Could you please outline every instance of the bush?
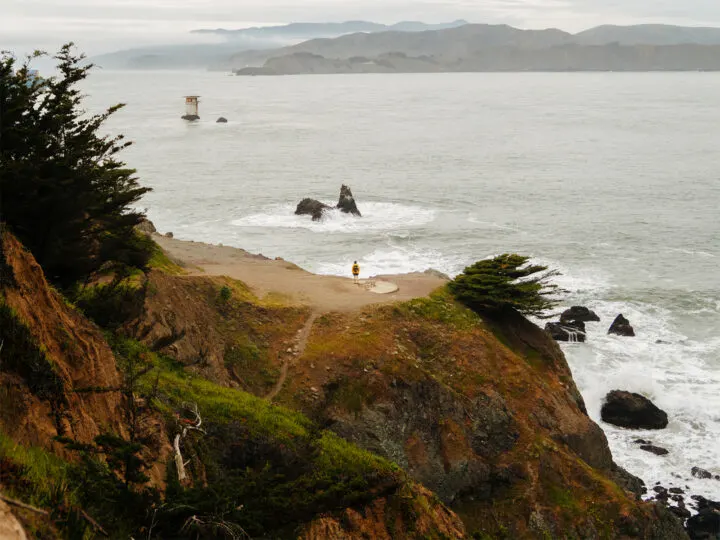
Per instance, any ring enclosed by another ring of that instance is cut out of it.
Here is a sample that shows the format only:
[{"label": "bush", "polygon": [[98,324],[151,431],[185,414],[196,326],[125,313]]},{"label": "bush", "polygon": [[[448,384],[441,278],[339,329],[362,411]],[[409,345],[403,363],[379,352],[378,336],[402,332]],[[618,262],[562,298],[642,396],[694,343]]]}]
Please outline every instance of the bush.
[{"label": "bush", "polygon": [[492,259],[479,261],[468,268],[447,286],[456,299],[478,313],[491,314],[508,309],[513,309],[523,314],[541,317],[559,303],[558,294],[562,292],[556,285],[549,283],[550,278],[560,274],[556,271],[549,271],[546,266],[528,264],[529,257],[512,254],[504,254]]}]

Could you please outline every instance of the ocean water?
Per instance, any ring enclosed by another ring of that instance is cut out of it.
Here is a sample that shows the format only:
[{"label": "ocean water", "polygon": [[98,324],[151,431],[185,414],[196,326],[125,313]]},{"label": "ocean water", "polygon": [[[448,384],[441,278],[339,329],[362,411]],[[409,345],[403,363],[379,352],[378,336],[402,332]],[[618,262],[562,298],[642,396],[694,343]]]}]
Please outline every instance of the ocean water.
[{"label": "ocean water", "polygon": [[[565,305],[584,304],[597,311],[603,321],[589,324],[588,343],[563,346],[591,415],[605,429],[616,461],[650,484],[689,486],[691,492],[720,500],[720,481],[692,479],[689,469],[696,465],[720,475],[720,166],[718,161],[720,73],[476,74],[320,76],[270,78],[234,77],[216,73],[98,72],[85,84],[91,112],[120,101],[129,105],[108,124],[111,131],[124,133],[136,143],[123,156],[153,190],[142,203],[159,229],[180,238],[232,245],[270,256],[280,256],[318,273],[347,275],[356,258],[366,275],[436,269],[454,275],[476,260],[504,252],[524,253],[563,272],[558,282],[570,291]],[[644,393],[671,416],[668,429],[656,432],[625,431],[600,422],[601,399],[613,388]],[[363,219],[332,213],[320,224],[292,212],[304,196],[335,203],[342,183],[351,185]],[[181,120],[184,94],[201,94],[200,122],[191,125]],[[607,329],[618,312],[629,318],[638,335],[634,338],[607,336]],[[642,451],[633,441],[640,436],[671,451],[660,458]],[[230,123],[214,123],[222,114]]]}]

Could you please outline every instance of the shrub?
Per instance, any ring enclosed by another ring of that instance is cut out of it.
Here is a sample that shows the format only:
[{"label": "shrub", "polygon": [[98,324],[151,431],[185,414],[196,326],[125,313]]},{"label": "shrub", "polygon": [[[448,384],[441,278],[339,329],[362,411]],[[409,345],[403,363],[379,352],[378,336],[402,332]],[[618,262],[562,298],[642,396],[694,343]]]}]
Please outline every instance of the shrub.
[{"label": "shrub", "polygon": [[456,299],[478,313],[493,314],[510,308],[526,315],[542,317],[545,312],[556,306],[559,301],[556,295],[562,292],[556,285],[549,283],[549,279],[560,274],[556,271],[549,271],[546,266],[528,264],[529,257],[512,254],[504,254],[492,259],[479,261],[468,268],[447,286]]}]

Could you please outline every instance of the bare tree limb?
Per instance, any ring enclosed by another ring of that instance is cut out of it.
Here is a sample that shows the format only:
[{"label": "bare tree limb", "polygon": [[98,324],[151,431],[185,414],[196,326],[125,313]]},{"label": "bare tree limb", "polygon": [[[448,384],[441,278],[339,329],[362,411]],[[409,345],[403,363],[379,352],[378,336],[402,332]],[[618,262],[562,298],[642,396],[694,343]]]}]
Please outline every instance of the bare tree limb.
[{"label": "bare tree limb", "polygon": [[179,482],[182,484],[187,481],[187,474],[185,469],[186,463],[182,456],[180,445],[181,441],[185,438],[190,431],[197,431],[205,434],[206,432],[202,427],[202,419],[197,404],[193,403],[184,403],[182,408],[190,413],[194,416],[194,420],[187,420],[185,425],[183,425],[181,431],[177,433],[174,439],[175,460]]},{"label": "bare tree limb", "polygon": [[48,516],[49,512],[45,510],[35,507],[14,499],[5,496],[0,494],[0,499],[8,504],[27,510],[37,513],[44,516]]}]

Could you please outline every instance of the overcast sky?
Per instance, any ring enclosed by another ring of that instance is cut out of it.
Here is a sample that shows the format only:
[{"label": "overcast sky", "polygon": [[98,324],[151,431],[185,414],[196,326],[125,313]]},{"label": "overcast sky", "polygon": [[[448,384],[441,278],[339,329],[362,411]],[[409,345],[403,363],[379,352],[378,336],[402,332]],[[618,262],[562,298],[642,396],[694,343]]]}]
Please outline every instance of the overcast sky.
[{"label": "overcast sky", "polygon": [[21,53],[37,48],[56,49],[59,44],[71,40],[91,54],[155,43],[180,43],[199,38],[188,35],[189,30],[197,28],[237,28],[255,25],[294,22],[323,22],[361,19],[389,23],[405,20],[422,20],[426,22],[443,22],[462,18],[476,23],[504,23],[524,28],[556,27],[570,31],[577,31],[601,24],[633,24],[647,22],[692,25],[720,26],[720,0],[382,0],[0,0],[0,49],[9,49]]}]

